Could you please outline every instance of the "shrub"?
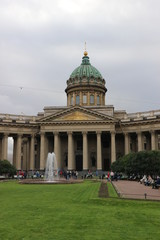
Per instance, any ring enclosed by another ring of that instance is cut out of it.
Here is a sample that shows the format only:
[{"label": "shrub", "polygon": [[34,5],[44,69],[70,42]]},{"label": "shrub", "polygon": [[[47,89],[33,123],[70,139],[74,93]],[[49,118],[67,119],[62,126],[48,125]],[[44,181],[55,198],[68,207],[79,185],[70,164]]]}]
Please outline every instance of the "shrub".
[{"label": "shrub", "polygon": [[13,177],[16,173],[16,168],[7,160],[0,160],[0,175],[4,175],[9,177]]}]

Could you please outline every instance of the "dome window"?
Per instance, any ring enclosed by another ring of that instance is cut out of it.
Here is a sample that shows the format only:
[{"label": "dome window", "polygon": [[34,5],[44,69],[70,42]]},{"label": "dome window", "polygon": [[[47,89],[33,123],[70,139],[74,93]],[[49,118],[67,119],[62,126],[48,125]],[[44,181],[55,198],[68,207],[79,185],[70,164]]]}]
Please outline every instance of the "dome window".
[{"label": "dome window", "polygon": [[87,104],[87,96],[85,95],[83,95],[83,104]]},{"label": "dome window", "polygon": [[80,103],[80,98],[78,94],[76,97],[76,105],[79,105]]},{"label": "dome window", "polygon": [[94,95],[90,95],[90,104],[94,104]]},{"label": "dome window", "polygon": [[97,95],[97,105],[100,105],[100,97],[101,96]]}]

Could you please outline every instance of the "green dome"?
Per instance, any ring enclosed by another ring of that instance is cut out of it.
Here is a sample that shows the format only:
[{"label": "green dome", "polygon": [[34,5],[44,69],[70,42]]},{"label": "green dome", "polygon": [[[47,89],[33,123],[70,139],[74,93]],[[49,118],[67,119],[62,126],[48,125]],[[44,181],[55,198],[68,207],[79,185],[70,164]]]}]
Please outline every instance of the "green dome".
[{"label": "green dome", "polygon": [[81,65],[74,70],[70,76],[71,79],[75,78],[82,79],[84,77],[98,79],[98,78],[103,79],[103,78],[99,71],[94,67],[90,64],[89,57],[85,54],[82,59],[82,61]]}]

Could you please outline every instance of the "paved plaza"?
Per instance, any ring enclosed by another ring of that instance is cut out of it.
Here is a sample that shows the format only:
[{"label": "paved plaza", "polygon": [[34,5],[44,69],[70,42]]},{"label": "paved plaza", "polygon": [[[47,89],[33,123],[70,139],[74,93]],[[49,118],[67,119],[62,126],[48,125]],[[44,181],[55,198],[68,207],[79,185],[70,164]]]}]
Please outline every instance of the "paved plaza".
[{"label": "paved plaza", "polygon": [[117,191],[120,195],[120,197],[125,198],[138,199],[142,199],[159,200],[160,202],[160,189],[152,189],[152,187],[150,186],[146,186],[136,181],[128,181],[121,180],[117,181],[114,181],[112,182]]}]

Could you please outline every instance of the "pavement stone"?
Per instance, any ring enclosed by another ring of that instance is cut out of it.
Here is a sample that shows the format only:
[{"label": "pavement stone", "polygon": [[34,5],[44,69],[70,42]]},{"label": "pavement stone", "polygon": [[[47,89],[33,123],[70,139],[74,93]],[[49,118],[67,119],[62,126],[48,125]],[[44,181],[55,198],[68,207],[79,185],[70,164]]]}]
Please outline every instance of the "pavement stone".
[{"label": "pavement stone", "polygon": [[156,200],[160,201],[160,189],[152,189],[152,186],[145,186],[145,185],[140,183],[140,182],[135,181],[119,180],[118,181],[114,181],[112,182],[117,191],[122,198],[140,199]]}]

